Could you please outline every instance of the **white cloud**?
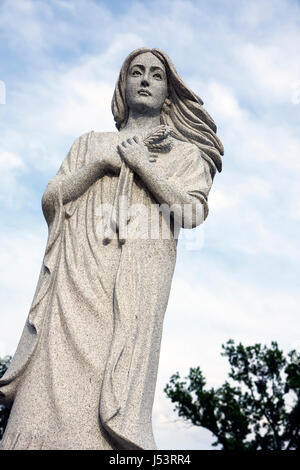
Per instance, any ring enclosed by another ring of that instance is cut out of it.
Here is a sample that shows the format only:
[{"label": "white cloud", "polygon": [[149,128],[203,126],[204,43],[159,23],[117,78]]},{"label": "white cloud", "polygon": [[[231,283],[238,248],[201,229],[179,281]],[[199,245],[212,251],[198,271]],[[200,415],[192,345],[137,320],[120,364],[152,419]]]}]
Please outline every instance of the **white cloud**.
[{"label": "white cloud", "polygon": [[[272,194],[272,185],[270,181],[250,174],[250,175],[235,181],[231,185],[230,190],[225,191],[224,184],[220,187],[212,188],[209,198],[209,205],[211,210],[215,213],[219,214],[220,212],[224,214],[224,210],[228,210],[231,208],[236,207],[240,210],[246,205],[251,197],[262,200],[269,200]],[[229,216],[228,212],[226,212],[226,216]]]},{"label": "white cloud", "polygon": [[[154,403],[153,412],[153,426],[155,439],[159,449],[176,449],[203,450],[211,448],[211,443],[215,440],[212,435],[208,430],[194,426],[180,418],[173,411],[174,406],[171,401],[158,392],[156,394],[157,398]],[[163,388],[166,384],[158,380],[157,391]]]},{"label": "white cloud", "polygon": [[[172,329],[173,333],[179,334],[184,323],[199,326],[195,328],[186,328],[182,334],[187,334],[191,340],[189,346],[196,350],[199,346],[199,332],[204,328],[211,331],[215,329],[216,334],[225,330],[226,334],[231,328],[233,333],[239,332],[239,336],[251,342],[255,337],[267,340],[281,336],[287,348],[290,343],[291,339],[297,337],[294,327],[298,314],[298,308],[300,297],[295,288],[292,297],[290,292],[272,291],[265,287],[257,285],[253,280],[247,282],[228,277],[228,273],[211,268],[211,275],[214,281],[212,286],[211,279],[196,281],[182,279],[179,272],[174,280],[170,302],[168,310],[173,319],[176,318],[175,325],[176,330]],[[207,350],[211,348],[209,337],[201,338],[201,343],[204,343]],[[285,324],[282,326],[282,312],[285,312]],[[179,361],[186,364],[186,360],[183,356]],[[261,330],[257,331],[258,322]],[[272,326],[270,329],[270,319],[272,319]]]},{"label": "white cloud", "polygon": [[19,178],[26,173],[27,169],[23,161],[20,156],[12,152],[0,148],[0,203],[3,203],[11,208],[12,206],[19,207],[24,201],[24,197],[28,198],[29,192],[25,186],[19,182]]},{"label": "white cloud", "polygon": [[24,164],[20,157],[11,152],[6,151],[0,149],[0,166],[1,170],[9,170],[17,168],[21,168],[24,167]]},{"label": "white cloud", "polygon": [[[298,45],[300,40],[299,23],[300,8],[298,2],[288,2],[284,0],[276,0],[272,2],[265,1],[243,2],[238,12],[240,21],[246,25],[246,30],[252,33],[243,41],[237,41],[233,50],[233,56],[238,62],[241,67],[240,71],[245,87],[249,86],[249,95],[256,94],[258,99],[269,104],[291,104],[291,86],[294,81],[300,79],[299,72],[299,60]],[[244,81],[246,76],[248,81]]]},{"label": "white cloud", "polygon": [[23,233],[19,234],[13,231],[5,231],[0,234],[0,288],[1,302],[0,323],[1,327],[0,334],[0,342],[6,354],[12,354],[16,349],[33,297],[42,261],[45,245],[45,230],[40,227],[36,227],[35,233]]},{"label": "white cloud", "polygon": [[[32,49],[39,49],[43,43],[43,32],[42,23],[39,21],[34,3],[30,0],[26,0],[14,2],[8,0],[4,0],[1,6],[0,26],[8,41],[10,43],[15,47],[21,47],[25,49],[24,45]],[[45,8],[45,12],[50,11],[46,3]]]},{"label": "white cloud", "polygon": [[210,96],[209,104],[212,110],[218,113],[219,119],[225,120],[236,121],[240,121],[245,113],[241,108],[236,97],[234,95],[233,90],[227,87],[220,83],[212,82],[207,85],[206,93]]},{"label": "white cloud", "polygon": [[236,52],[239,60],[247,70],[247,74],[249,78],[260,90],[260,94],[273,103],[280,102],[287,103],[291,101],[291,88],[292,82],[299,78],[299,71],[297,61],[289,49],[289,54],[285,54],[284,47],[272,46],[271,45],[263,47],[261,45],[251,44],[242,44]]},{"label": "white cloud", "polygon": [[[250,112],[246,105],[241,105],[233,89],[216,81],[206,84],[206,92],[205,101],[208,108],[217,123],[222,122],[221,133],[221,138],[224,142],[225,151],[224,166],[226,165],[226,158],[235,158],[238,163],[250,167],[259,165],[259,167],[275,164],[285,170],[300,170],[300,138],[288,121],[284,123],[278,120],[271,121],[264,115],[261,116]],[[204,85],[198,82],[198,88],[202,88]],[[230,153],[226,152],[228,148]]]}]

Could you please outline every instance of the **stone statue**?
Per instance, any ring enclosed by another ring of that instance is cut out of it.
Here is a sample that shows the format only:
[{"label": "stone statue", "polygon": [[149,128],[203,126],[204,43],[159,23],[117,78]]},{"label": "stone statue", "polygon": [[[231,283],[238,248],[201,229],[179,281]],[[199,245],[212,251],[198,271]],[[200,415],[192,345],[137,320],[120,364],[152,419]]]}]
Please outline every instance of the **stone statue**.
[{"label": "stone statue", "polygon": [[[49,228],[48,239],[37,288],[19,344],[9,369],[0,381],[1,400],[12,404],[11,415],[2,441],[2,449],[155,449],[152,427],[152,409],[156,382],[163,322],[168,300],[176,258],[177,237],[180,227],[192,228],[204,221],[208,212],[207,199],[216,171],[221,171],[222,144],[216,135],[216,125],[204,108],[202,100],[185,86],[167,55],[162,50],[142,48],[131,52],[122,66],[112,101],[112,111],[118,131],[102,133],[92,131],[76,139],[55,177],[49,182],[42,199],[43,212]],[[131,212],[132,207],[142,209],[143,217],[138,217],[138,211]],[[165,208],[172,208],[171,215]]]}]

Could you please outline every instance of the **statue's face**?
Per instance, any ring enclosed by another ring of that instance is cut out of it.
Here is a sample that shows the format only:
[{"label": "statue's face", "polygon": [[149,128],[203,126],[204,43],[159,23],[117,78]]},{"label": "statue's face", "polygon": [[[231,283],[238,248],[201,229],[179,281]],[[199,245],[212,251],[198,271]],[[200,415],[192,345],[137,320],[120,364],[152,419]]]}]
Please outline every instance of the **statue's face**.
[{"label": "statue's face", "polygon": [[164,66],[158,58],[150,52],[146,52],[135,57],[130,64],[127,77],[126,90],[126,98],[129,109],[145,114],[149,114],[155,112],[160,111],[165,100],[168,95],[168,88],[166,71]]}]

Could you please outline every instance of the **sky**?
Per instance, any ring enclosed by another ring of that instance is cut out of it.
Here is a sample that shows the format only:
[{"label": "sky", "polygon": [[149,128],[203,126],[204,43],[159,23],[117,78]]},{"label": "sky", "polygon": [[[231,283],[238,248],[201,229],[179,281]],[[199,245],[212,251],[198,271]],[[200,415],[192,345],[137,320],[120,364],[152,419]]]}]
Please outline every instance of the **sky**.
[{"label": "sky", "polygon": [[115,131],[110,106],[115,83],[123,60],[132,50],[143,46],[160,48],[167,52],[186,84],[203,99],[206,108],[216,122],[225,150],[222,173],[216,175],[209,199],[210,215],[203,225],[194,230],[184,230],[178,245],[177,263],[164,324],[159,370],[153,412],[154,433],[158,449],[210,449],[214,438],[207,430],[189,425],[177,416],[162,389],[177,370],[184,378],[192,367],[200,366],[210,387],[222,386],[229,370],[225,358],[220,356],[221,345],[231,338],[246,345],[276,341],[285,352],[300,348],[299,327],[300,283],[300,187],[299,182],[300,160],[300,2],[295,0],[211,0],[107,1],[85,0],[0,0],[0,342],[0,356],[14,353],[32,301],[47,239],[47,226],[41,212],[41,197],[49,180],[54,176],[74,140],[87,131]]}]

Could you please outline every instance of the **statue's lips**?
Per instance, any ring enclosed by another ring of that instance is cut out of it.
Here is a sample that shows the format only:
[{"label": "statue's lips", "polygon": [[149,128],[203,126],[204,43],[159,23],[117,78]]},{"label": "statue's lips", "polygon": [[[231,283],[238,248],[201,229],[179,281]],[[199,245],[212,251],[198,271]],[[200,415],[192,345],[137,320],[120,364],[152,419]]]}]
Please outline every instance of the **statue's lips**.
[{"label": "statue's lips", "polygon": [[147,90],[141,89],[143,90],[139,90],[138,93],[139,95],[144,96],[151,96],[151,93]]}]

